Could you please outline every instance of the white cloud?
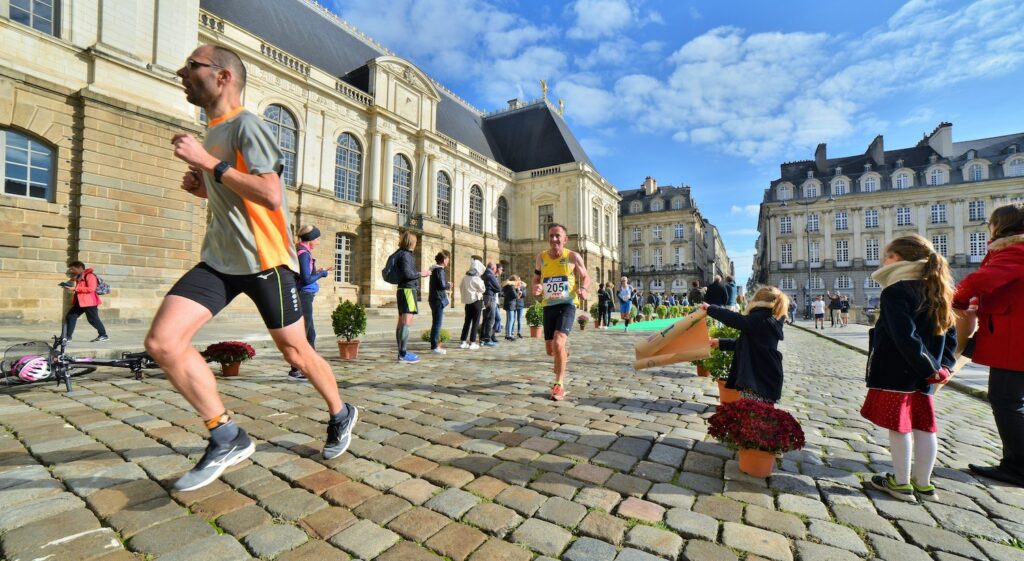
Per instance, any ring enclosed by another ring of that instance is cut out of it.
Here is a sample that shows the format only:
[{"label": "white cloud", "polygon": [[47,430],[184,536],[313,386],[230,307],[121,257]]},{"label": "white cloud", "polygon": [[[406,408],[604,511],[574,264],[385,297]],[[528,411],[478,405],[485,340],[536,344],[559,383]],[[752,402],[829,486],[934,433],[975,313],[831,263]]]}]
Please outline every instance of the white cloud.
[{"label": "white cloud", "polygon": [[586,126],[596,126],[604,124],[612,120],[615,116],[615,109],[617,101],[613,95],[601,88],[575,82],[571,80],[563,80],[556,85],[555,91],[559,97],[564,98],[566,115]]},{"label": "white cloud", "polygon": [[620,66],[625,64],[629,59],[636,46],[632,41],[626,38],[619,38],[602,42],[584,57],[578,57],[576,60],[577,65],[583,69],[589,69],[595,66],[604,65]]},{"label": "white cloud", "polygon": [[633,22],[633,10],[627,0],[578,0],[568,8],[575,17],[575,24],[567,31],[567,36],[574,39],[595,39],[616,35]]},{"label": "white cloud", "polygon": [[758,230],[753,228],[743,228],[739,229],[735,229],[724,232],[729,235],[742,236],[755,236],[759,235]]},{"label": "white cloud", "polygon": [[921,124],[934,123],[936,119],[935,112],[932,108],[924,107],[920,107],[915,109],[904,118],[897,123],[901,126],[905,126]]},{"label": "white cloud", "polygon": [[760,205],[756,204],[749,204],[744,206],[732,205],[729,212],[733,215],[743,215],[757,217],[760,211]]}]

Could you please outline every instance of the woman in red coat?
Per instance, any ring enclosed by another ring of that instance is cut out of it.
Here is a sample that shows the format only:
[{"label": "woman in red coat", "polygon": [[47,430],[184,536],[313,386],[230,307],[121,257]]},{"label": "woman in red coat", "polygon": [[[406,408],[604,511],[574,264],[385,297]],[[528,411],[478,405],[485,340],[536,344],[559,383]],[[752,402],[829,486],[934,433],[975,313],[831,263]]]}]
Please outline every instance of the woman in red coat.
[{"label": "woman in red coat", "polygon": [[87,269],[81,261],[75,261],[69,264],[69,271],[74,277],[74,286],[65,286],[66,290],[73,293],[72,300],[72,306],[65,317],[66,328],[65,333],[68,342],[71,342],[77,320],[84,312],[90,325],[97,330],[98,336],[90,342],[100,342],[109,340],[104,326],[98,314],[98,307],[102,303],[96,292],[98,280],[92,269]]},{"label": "woman in red coat", "polygon": [[[998,466],[969,465],[970,471],[990,478],[1024,487],[1024,353],[1020,350],[1024,342],[1024,220],[1024,204],[1016,203],[994,209],[989,221],[991,239],[987,253],[978,270],[964,278],[957,287],[953,305],[955,309],[962,310],[970,321],[976,319],[978,327],[972,359],[976,363],[990,366],[989,399],[1003,448],[1003,458]],[[970,303],[976,297],[977,301],[976,313]]]}]

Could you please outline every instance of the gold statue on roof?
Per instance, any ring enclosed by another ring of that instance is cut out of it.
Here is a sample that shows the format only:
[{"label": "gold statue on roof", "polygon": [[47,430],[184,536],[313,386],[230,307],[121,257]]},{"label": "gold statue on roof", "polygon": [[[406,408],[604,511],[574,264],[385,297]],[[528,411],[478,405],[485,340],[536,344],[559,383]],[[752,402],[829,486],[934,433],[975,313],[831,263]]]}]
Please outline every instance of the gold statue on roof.
[{"label": "gold statue on roof", "polygon": [[540,81],[542,92],[543,99],[547,100],[548,88],[546,80],[542,79]]},{"label": "gold statue on roof", "polygon": [[559,114],[564,117],[564,100],[561,98],[558,99],[559,110]]}]

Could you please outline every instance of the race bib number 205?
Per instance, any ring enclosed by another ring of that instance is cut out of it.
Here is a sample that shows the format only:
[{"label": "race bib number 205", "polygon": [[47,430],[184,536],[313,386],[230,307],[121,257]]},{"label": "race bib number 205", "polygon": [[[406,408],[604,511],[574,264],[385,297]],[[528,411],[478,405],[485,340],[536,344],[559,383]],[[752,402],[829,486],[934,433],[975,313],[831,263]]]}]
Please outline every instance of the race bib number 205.
[{"label": "race bib number 205", "polygon": [[544,292],[544,300],[551,301],[565,300],[569,298],[569,282],[567,276],[557,276],[555,277],[546,277],[543,282]]}]

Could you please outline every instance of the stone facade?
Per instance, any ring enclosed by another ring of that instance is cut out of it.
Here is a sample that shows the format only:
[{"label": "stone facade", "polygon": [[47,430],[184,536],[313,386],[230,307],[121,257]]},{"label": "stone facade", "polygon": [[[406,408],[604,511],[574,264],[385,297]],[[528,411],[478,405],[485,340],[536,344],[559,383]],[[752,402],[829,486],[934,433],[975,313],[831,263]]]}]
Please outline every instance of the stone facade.
[{"label": "stone facade", "polygon": [[[616,241],[601,228],[593,235],[592,208],[617,231],[617,191],[586,161],[572,161],[516,172],[436,129],[441,87],[406,60],[386,54],[367,62],[369,92],[355,87],[202,8],[197,0],[154,4],[119,0],[63,2],[57,28],[48,33],[14,22],[0,9],[0,134],[27,139],[52,151],[47,195],[38,198],[0,191],[0,321],[56,321],[67,303],[58,287],[69,259],[83,261],[114,287],[102,306],[107,320],[148,320],[171,283],[197,261],[206,221],[205,204],[179,189],[185,165],[172,157],[170,138],[181,131],[202,135],[204,114],[188,104],[174,72],[199,43],[221,44],[239,52],[249,71],[243,102],[247,109],[263,116],[270,107],[286,111],[295,124],[294,159],[287,179],[293,226],[315,223],[325,235],[315,257],[323,264],[338,264],[335,274],[322,282],[318,313],[328,313],[339,299],[354,299],[370,306],[384,306],[394,301],[394,289],[382,281],[379,273],[402,228],[411,228],[422,236],[416,252],[420,267],[426,268],[441,249],[453,253],[450,277],[457,283],[473,255],[507,263],[507,274],[530,275],[536,253],[547,245],[538,235],[538,206],[552,204],[554,220],[568,226],[571,246],[582,253],[595,278],[609,278],[619,269]],[[337,186],[342,135],[358,144],[355,197]],[[500,114],[534,110],[557,112],[546,99],[509,108]],[[448,218],[438,203],[441,173],[449,182]],[[408,188],[408,207],[397,207],[395,189]],[[232,305],[244,313],[255,314],[245,298]],[[296,8],[323,11],[314,2],[301,1]],[[395,162],[400,155],[408,171],[397,172]],[[345,32],[358,33],[334,18]],[[459,101],[481,119],[485,115]]]},{"label": "stone facade", "polygon": [[772,182],[762,202],[758,228],[760,233],[751,282],[777,285],[797,300],[799,310],[805,310],[810,297],[830,291],[848,294],[855,307],[875,307],[881,290],[869,277],[878,267],[887,241],[915,232],[932,241],[949,261],[956,280],[977,268],[986,251],[988,217],[997,206],[1021,199],[1024,188],[1024,133],[953,143],[951,123],[942,123],[913,148],[884,151],[882,136],[875,138],[864,155],[827,159],[825,145],[819,145],[815,160],[782,164],[780,177]]},{"label": "stone facade", "polygon": [[715,274],[733,275],[733,267],[716,227],[704,218],[691,195],[691,187],[659,186],[654,178],[647,177],[639,189],[621,191],[620,213],[621,219],[621,239],[623,274],[629,277],[632,285],[646,292],[684,294],[692,281],[697,280],[703,286],[711,282]]}]

